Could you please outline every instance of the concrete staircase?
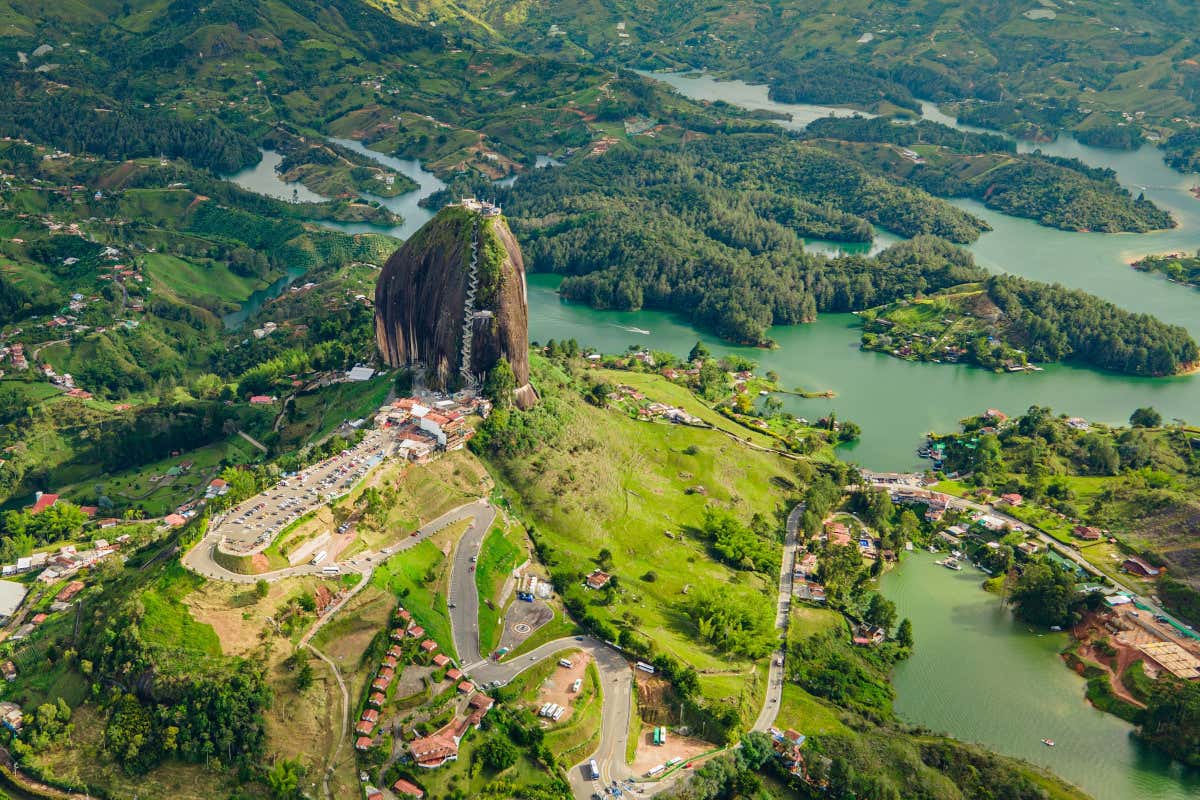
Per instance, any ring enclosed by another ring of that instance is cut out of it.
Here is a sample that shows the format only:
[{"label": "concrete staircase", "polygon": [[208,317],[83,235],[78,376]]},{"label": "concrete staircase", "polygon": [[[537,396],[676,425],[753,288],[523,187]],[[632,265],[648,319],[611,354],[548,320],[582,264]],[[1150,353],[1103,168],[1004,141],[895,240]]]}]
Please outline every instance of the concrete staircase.
[{"label": "concrete staircase", "polygon": [[464,305],[464,315],[462,333],[460,372],[467,388],[473,390],[477,388],[477,378],[471,371],[471,362],[474,320],[476,316],[474,307],[478,284],[479,234],[479,216],[475,215],[473,223],[471,250],[471,258],[466,295]]}]

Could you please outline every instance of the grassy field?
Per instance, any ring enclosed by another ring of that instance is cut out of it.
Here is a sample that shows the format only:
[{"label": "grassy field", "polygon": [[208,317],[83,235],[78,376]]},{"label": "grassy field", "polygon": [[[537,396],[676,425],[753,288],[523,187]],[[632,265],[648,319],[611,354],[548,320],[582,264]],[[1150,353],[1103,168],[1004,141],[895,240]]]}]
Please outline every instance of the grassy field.
[{"label": "grassy field", "polygon": [[757,445],[767,447],[777,447],[779,443],[771,437],[737,424],[715,411],[688,389],[654,374],[617,370],[601,370],[598,375],[615,385],[628,385],[645,394],[649,399],[681,408],[717,428],[729,432]]},{"label": "grassy field", "polygon": [[220,641],[215,630],[209,625],[197,622],[182,601],[190,592],[204,584],[205,579],[186,570],[179,563],[173,563],[159,579],[142,593],[139,598],[145,610],[140,629],[143,638],[146,642],[176,651],[185,651],[203,656],[219,656],[222,652]]},{"label": "grassy field", "polygon": [[479,615],[480,649],[485,653],[492,651],[499,645],[502,629],[502,616],[504,609],[501,603],[500,594],[505,582],[523,559],[524,553],[523,543],[524,535],[520,528],[500,524],[494,526],[484,538],[475,572],[475,579],[480,599]]},{"label": "grassy field", "polygon": [[845,621],[840,613],[827,609],[801,605],[795,602],[791,607],[789,626],[789,639],[797,640],[832,630],[845,628]]},{"label": "grassy field", "polygon": [[776,726],[782,729],[790,728],[803,733],[807,736],[819,734],[846,734],[848,730],[839,717],[836,709],[806,692],[796,684],[786,681],[783,688],[781,705],[777,719]]},{"label": "grassy field", "polygon": [[295,398],[288,414],[289,422],[280,429],[280,443],[290,448],[321,439],[330,433],[345,421],[372,417],[386,399],[392,384],[385,374],[365,382],[340,383]]},{"label": "grassy field", "polygon": [[[395,555],[377,568],[371,580],[372,585],[385,590],[412,612],[414,618],[439,645],[442,651],[456,657],[446,599],[446,590],[450,560],[433,540],[425,540],[415,547]],[[470,524],[467,520],[451,525],[437,537],[456,540]]]},{"label": "grassy field", "polygon": [[204,300],[210,303],[215,298],[234,304],[240,303],[256,290],[265,287],[266,283],[252,278],[236,275],[223,265],[212,262],[205,264],[186,260],[163,253],[149,253],[144,256],[144,270],[153,287],[185,300]]},{"label": "grassy field", "polygon": [[743,670],[749,666],[699,643],[695,626],[683,606],[686,586],[715,585],[724,591],[764,597],[774,590],[775,577],[734,570],[714,560],[698,531],[707,505],[726,507],[746,520],[756,511],[782,527],[782,519],[791,499],[781,486],[794,481],[793,464],[776,455],[752,450],[715,431],[681,426],[649,425],[572,400],[572,420],[553,447],[543,447],[532,455],[496,466],[498,481],[512,488],[505,494],[520,499],[520,512],[572,567],[590,572],[600,549],[609,549],[622,587],[613,604],[601,610],[620,624],[629,625],[662,650],[701,670]]}]

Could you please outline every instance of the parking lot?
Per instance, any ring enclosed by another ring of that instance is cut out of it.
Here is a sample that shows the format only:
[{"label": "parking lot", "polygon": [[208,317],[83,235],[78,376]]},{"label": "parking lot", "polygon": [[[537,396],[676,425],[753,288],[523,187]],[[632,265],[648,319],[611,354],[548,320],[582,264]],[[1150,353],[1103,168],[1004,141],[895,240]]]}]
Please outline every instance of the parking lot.
[{"label": "parking lot", "polygon": [[234,555],[253,554],[266,548],[280,532],[290,524],[322,504],[347,493],[376,465],[387,455],[388,440],[379,431],[369,431],[360,443],[337,455],[312,465],[297,473],[286,475],[274,486],[230,509],[212,532],[222,537],[221,550]]}]

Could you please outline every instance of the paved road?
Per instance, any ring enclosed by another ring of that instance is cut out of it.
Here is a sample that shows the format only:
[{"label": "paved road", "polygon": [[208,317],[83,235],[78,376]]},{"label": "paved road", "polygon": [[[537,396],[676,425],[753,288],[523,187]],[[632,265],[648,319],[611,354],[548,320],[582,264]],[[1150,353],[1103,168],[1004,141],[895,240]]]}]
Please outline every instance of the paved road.
[{"label": "paved road", "polygon": [[[181,558],[181,562],[185,567],[206,577],[235,583],[252,584],[261,579],[270,582],[297,575],[320,574],[325,567],[306,564],[265,573],[250,575],[230,571],[215,561],[213,553],[219,538],[218,534],[210,533]],[[476,500],[453,509],[419,528],[414,534],[378,552],[368,551],[338,564],[342,574],[349,572],[366,573],[396,553],[409,549],[451,524],[480,514],[482,509],[487,509],[486,501]]]},{"label": "paved road", "polygon": [[[597,665],[603,698],[599,746],[570,769],[567,776],[577,799],[586,800],[595,792],[601,792],[600,786],[585,773],[585,765],[592,759],[596,760],[604,786],[635,777],[625,761],[631,713],[633,674],[629,662],[617,650],[589,636],[561,638],[542,645],[529,653],[504,662],[480,661],[463,667],[478,684],[485,685],[495,681],[505,685],[527,669],[565,649],[577,649],[590,654]],[[456,639],[456,646],[462,649],[463,643]],[[647,794],[654,792],[648,785]]]},{"label": "paved road", "polygon": [[780,647],[771,657],[768,676],[768,684],[763,706],[751,730],[765,732],[774,724],[782,699],[786,637],[793,588],[792,571],[798,544],[798,533],[805,506],[802,502],[792,510],[787,519],[783,556],[780,573],[777,607],[776,627],[780,632]]},{"label": "paved road", "polygon": [[460,664],[471,664],[481,660],[479,636],[479,599],[475,579],[475,560],[479,554],[483,539],[491,528],[496,516],[495,509],[484,499],[458,510],[469,509],[474,521],[457,543],[453,556],[449,586],[449,602],[454,605],[449,612],[453,637]]}]

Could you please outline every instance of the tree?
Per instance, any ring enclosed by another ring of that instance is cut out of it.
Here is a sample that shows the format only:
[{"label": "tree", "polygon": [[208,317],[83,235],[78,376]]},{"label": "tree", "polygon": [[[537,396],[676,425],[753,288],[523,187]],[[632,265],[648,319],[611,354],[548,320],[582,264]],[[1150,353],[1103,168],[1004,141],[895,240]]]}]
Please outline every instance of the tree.
[{"label": "tree", "polygon": [[910,650],[914,644],[912,623],[908,618],[904,618],[900,623],[896,633],[896,640],[899,645]]},{"label": "tree", "polygon": [[702,342],[698,340],[691,349],[688,355],[688,362],[694,362],[698,360],[705,360],[710,357],[710,353]]},{"label": "tree", "polygon": [[1160,413],[1152,407],[1142,407],[1135,410],[1130,417],[1130,422],[1133,427],[1137,427],[1156,428],[1161,426],[1162,422],[1162,417]]},{"label": "tree", "polygon": [[1163,749],[1173,757],[1190,766],[1200,766],[1200,683],[1165,677],[1155,682],[1141,719],[1140,735]]},{"label": "tree", "polygon": [[479,752],[481,760],[485,767],[494,772],[500,772],[514,765],[519,757],[519,752],[514,744],[507,739],[497,736],[493,736],[480,747]]},{"label": "tree", "polygon": [[1010,596],[1017,616],[1031,623],[1048,627],[1068,625],[1071,621],[1072,607],[1077,599],[1074,576],[1066,570],[1056,565],[1047,563],[1034,563],[1026,566],[1016,583]]},{"label": "tree", "polygon": [[276,800],[291,800],[300,796],[299,788],[301,773],[301,765],[297,759],[280,759],[267,774],[267,780],[272,796]]},{"label": "tree", "polygon": [[873,593],[864,616],[865,620],[872,625],[882,628],[885,632],[889,632],[894,624],[897,614],[895,604],[878,593]]},{"label": "tree", "polygon": [[510,407],[513,402],[513,394],[516,388],[516,377],[508,360],[501,357],[488,373],[483,390],[484,395],[497,407]]},{"label": "tree", "polygon": [[269,585],[267,581],[263,579],[258,579],[255,584],[255,595],[258,599],[262,599],[266,598],[269,592]]},{"label": "tree", "polygon": [[603,570],[608,571],[613,568],[613,553],[607,548],[602,548],[597,555],[596,562],[599,567]]},{"label": "tree", "polygon": [[309,658],[304,658],[299,667],[296,677],[296,687],[298,691],[303,692],[312,686],[314,678],[314,672]]}]

